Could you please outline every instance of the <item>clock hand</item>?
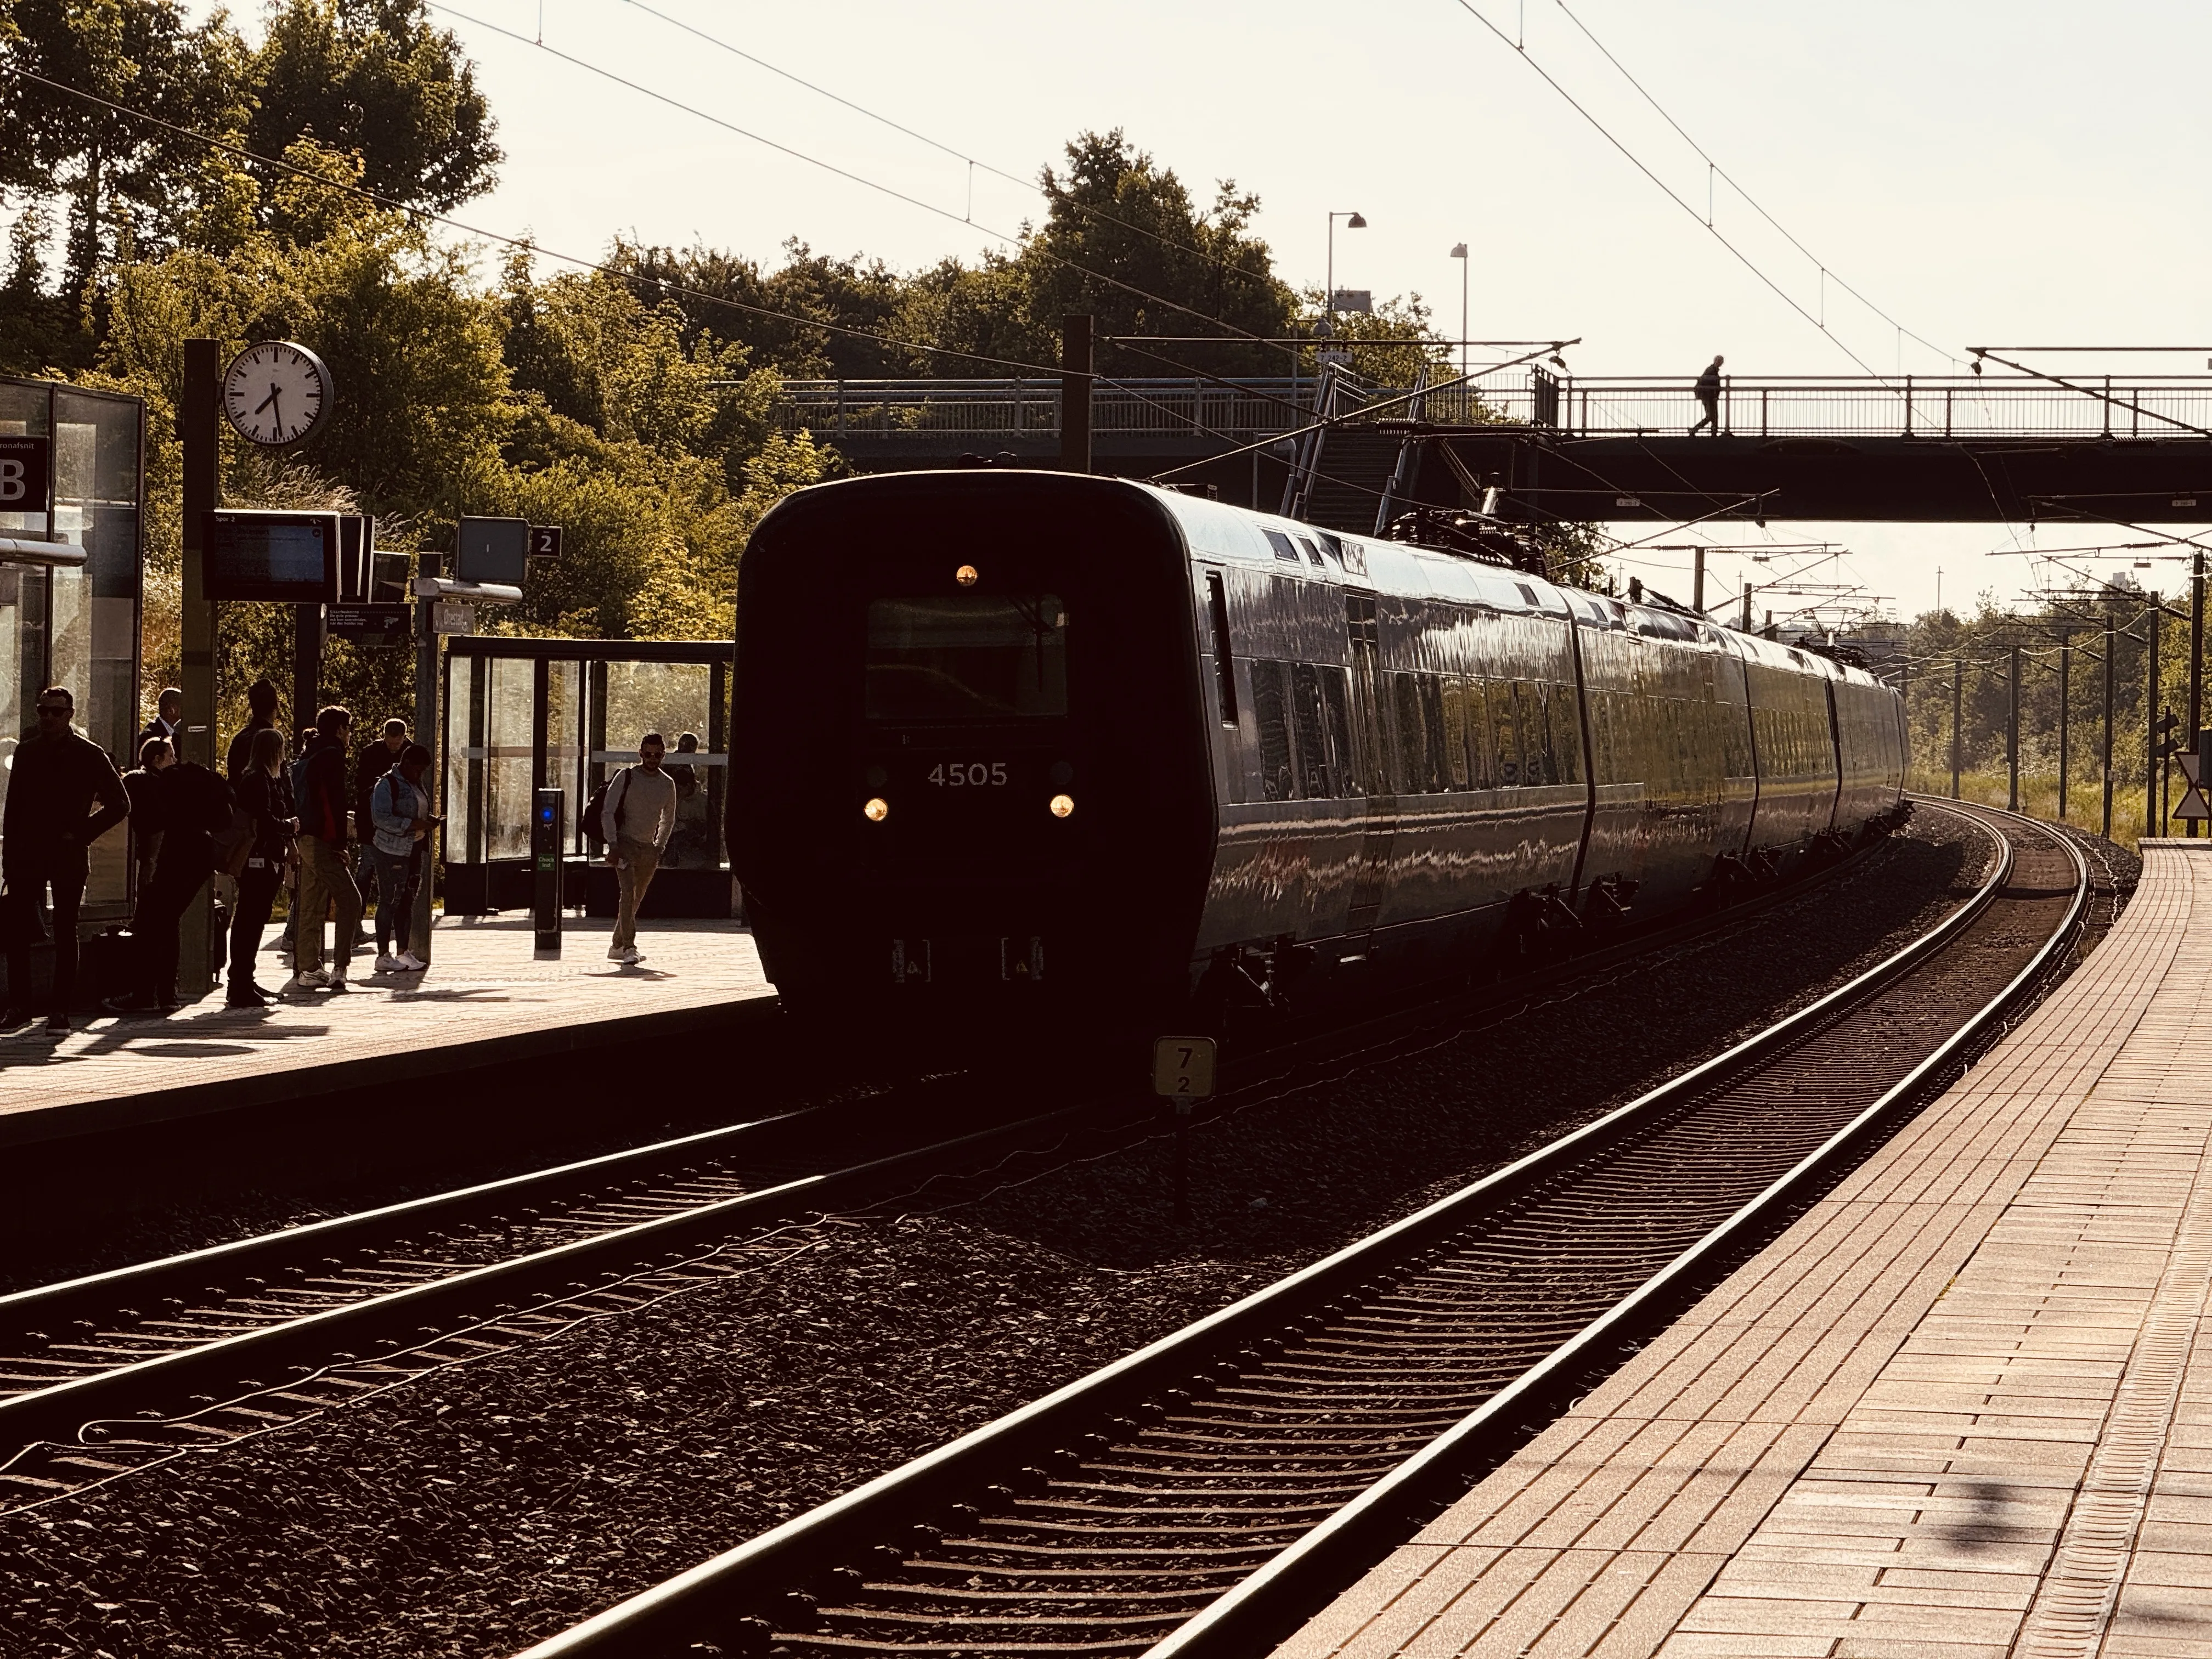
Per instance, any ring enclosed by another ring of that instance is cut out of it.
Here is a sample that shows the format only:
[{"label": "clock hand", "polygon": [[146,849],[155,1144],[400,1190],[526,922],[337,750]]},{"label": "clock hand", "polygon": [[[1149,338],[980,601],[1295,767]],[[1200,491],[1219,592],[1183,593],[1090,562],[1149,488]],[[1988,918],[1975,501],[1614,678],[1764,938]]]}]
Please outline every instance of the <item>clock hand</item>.
[{"label": "clock hand", "polygon": [[276,383],[270,383],[269,396],[252,411],[258,415],[264,410],[270,409],[276,403],[279,389]]}]

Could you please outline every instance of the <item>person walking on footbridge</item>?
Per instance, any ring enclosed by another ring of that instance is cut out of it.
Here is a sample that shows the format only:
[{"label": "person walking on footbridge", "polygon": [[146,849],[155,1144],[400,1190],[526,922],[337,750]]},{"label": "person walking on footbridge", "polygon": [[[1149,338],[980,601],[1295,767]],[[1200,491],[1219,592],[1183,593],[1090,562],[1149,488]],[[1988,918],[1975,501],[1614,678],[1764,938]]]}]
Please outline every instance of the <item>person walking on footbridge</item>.
[{"label": "person walking on footbridge", "polygon": [[1695,382],[1693,392],[1705,410],[1700,419],[1688,428],[1688,435],[1694,435],[1702,428],[1710,428],[1713,435],[1720,434],[1718,411],[1722,386],[1721,369],[1724,358],[1717,353]]}]

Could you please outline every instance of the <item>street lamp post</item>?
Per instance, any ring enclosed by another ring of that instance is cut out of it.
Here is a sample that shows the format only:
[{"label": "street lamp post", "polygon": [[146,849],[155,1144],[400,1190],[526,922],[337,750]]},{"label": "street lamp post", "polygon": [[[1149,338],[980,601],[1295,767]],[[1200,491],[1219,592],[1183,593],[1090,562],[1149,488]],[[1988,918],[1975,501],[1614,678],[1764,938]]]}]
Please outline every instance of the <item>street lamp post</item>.
[{"label": "street lamp post", "polygon": [[1468,243],[1462,241],[1455,245],[1449,256],[1460,261],[1462,267],[1462,310],[1461,379],[1465,381],[1468,372],[1468,273],[1469,258]]},{"label": "street lamp post", "polygon": [[1366,228],[1367,222],[1362,215],[1356,211],[1346,212],[1331,212],[1328,216],[1328,231],[1327,267],[1327,292],[1325,313],[1330,320],[1329,331],[1333,337],[1333,319],[1335,308],[1335,292],[1333,271],[1334,234],[1337,220],[1345,219],[1347,229]]}]

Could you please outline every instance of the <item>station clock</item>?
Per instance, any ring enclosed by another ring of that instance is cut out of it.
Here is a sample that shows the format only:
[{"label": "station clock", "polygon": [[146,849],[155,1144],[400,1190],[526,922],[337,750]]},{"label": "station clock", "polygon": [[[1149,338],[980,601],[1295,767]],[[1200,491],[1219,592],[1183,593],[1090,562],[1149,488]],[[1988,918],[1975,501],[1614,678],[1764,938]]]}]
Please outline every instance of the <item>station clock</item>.
[{"label": "station clock", "polygon": [[257,445],[273,447],[297,444],[310,436],[334,402],[334,388],[328,368],[313,351],[292,342],[275,341],[251,344],[233,359],[222,378],[222,401],[226,418],[239,435]]}]

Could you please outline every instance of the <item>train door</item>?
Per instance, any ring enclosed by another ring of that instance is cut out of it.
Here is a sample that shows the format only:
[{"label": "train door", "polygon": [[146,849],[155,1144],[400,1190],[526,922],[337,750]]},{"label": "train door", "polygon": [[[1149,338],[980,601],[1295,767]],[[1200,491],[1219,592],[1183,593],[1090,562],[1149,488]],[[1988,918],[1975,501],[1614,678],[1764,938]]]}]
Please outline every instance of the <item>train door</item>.
[{"label": "train door", "polygon": [[1356,777],[1366,798],[1358,870],[1350,903],[1346,933],[1356,938],[1370,933],[1378,917],[1395,830],[1395,802],[1391,779],[1390,756],[1386,743],[1376,601],[1371,594],[1346,592],[1346,604],[1353,717],[1359,757]]}]

